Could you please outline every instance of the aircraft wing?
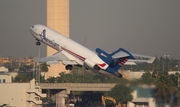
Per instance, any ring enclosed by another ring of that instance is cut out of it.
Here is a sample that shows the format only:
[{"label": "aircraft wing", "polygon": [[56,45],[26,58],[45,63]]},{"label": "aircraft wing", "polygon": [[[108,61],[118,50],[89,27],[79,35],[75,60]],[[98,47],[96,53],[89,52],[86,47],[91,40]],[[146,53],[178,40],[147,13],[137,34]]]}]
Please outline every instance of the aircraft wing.
[{"label": "aircraft wing", "polygon": [[57,64],[61,61],[63,64],[68,65],[68,64],[73,65],[77,64],[76,61],[72,60],[71,60],[68,58],[60,51],[61,52],[58,52],[54,54],[51,56],[45,57],[38,60],[38,62],[42,63],[40,62],[46,62],[48,64]]}]

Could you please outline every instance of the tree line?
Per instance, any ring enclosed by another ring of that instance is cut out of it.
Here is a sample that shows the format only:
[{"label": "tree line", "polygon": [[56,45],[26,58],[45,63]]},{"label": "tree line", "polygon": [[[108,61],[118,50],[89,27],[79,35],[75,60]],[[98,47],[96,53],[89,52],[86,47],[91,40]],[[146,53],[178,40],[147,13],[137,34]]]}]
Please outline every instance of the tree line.
[{"label": "tree line", "polygon": [[[155,99],[156,103],[159,107],[163,107],[165,103],[171,106],[175,106],[179,105],[180,93],[178,81],[179,79],[179,75],[178,73],[174,74],[169,74],[168,72],[170,69],[178,71],[179,60],[161,58],[157,58],[154,62],[153,64],[140,64],[135,68],[134,66],[134,69],[141,70],[139,69],[144,69],[144,73],[141,77],[140,79],[136,79],[131,81],[125,80],[125,79],[107,75],[95,73],[90,71],[86,71],[85,68],[76,68],[71,71],[72,72],[68,74],[62,73],[64,72],[60,73],[58,77],[51,77],[45,80],[41,75],[41,82],[50,83],[116,83],[117,85],[110,92],[106,92],[106,93],[102,92],[101,94],[110,96],[116,99],[116,101],[121,102],[127,102],[132,100],[132,95],[130,94],[134,91],[129,86],[134,86],[145,84],[150,85],[154,85],[155,87],[152,93],[152,95]],[[32,77],[33,73],[28,71],[26,75],[26,73],[19,75],[15,78],[14,77],[13,82],[27,82],[31,80],[33,76]],[[89,101],[90,103],[88,104],[94,104],[94,105],[98,104],[102,101],[101,100],[95,101],[89,99],[91,98],[85,98],[90,100],[85,101],[85,102]],[[49,65],[45,64],[41,66],[41,71],[48,71],[48,66]],[[121,69],[127,69],[128,66],[126,66]],[[78,95],[88,94],[89,93],[82,93]],[[80,102],[77,104],[81,104]]]},{"label": "tree line", "polygon": [[[117,85],[109,92],[101,92],[101,94],[106,96],[107,95],[112,97],[116,99],[116,101],[121,102],[127,102],[132,100],[132,95],[130,94],[134,91],[128,86],[136,86],[144,84],[151,85],[155,85],[155,87],[152,93],[152,95],[155,99],[156,103],[160,106],[158,107],[162,107],[165,105],[163,104],[168,104],[172,106],[178,105],[180,97],[180,92],[178,84],[178,73],[169,75],[167,71],[166,72],[160,71],[162,72],[144,72],[144,73],[140,79],[136,79],[131,81],[126,80],[122,78],[119,78],[112,76],[100,74],[96,74],[88,71],[83,74],[83,75],[76,72],[72,72],[68,74],[62,73],[57,77],[51,77],[46,80],[43,79],[43,77],[41,77],[41,82],[50,83],[116,83]],[[17,76],[17,77],[12,80],[15,82],[27,82],[31,80],[32,78],[32,73],[30,72],[26,72],[28,73],[21,74]],[[87,102],[87,101],[92,102],[89,104],[98,104],[102,101],[99,99],[98,101],[88,98],[90,100],[85,101],[83,102]],[[77,95],[82,96],[85,94],[88,94],[88,92],[79,94]],[[156,76],[153,76],[153,73],[156,73]],[[81,103],[79,102],[79,104],[83,104]],[[97,94],[95,93],[94,93],[95,95]]]}]

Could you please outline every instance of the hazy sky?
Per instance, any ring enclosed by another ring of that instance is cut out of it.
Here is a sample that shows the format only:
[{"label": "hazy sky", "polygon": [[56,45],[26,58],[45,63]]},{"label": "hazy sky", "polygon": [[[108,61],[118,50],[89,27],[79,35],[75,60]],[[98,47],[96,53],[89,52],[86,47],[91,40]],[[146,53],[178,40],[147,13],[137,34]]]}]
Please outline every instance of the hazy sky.
[{"label": "hazy sky", "polygon": [[[83,44],[85,37],[87,37],[84,45],[94,51],[98,47],[108,52],[112,52],[116,50],[121,47],[126,49],[131,52],[141,54],[152,56],[158,56],[169,55],[173,58],[177,58],[180,59],[180,52],[179,48],[180,40],[180,0],[172,0],[174,1],[166,0],[70,0],[70,37],[74,40],[82,44]],[[35,39],[31,35],[29,29],[31,25],[36,24],[46,24],[46,0],[1,0],[0,3],[0,51],[0,55],[7,56],[19,57],[32,56],[37,56],[38,49],[35,45]],[[45,50],[45,45],[41,45],[41,56],[45,56],[46,48]]]}]

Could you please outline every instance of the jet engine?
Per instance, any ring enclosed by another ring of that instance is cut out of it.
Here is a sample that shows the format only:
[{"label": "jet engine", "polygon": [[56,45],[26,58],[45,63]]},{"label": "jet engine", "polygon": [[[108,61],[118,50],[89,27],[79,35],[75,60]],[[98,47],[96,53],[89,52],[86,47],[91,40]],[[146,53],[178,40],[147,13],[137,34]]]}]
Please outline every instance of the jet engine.
[{"label": "jet engine", "polygon": [[87,58],[84,62],[84,65],[88,67],[92,68],[96,70],[100,70],[100,67],[96,64],[88,59]]},{"label": "jet engine", "polygon": [[122,74],[117,71],[113,74],[116,76],[120,78],[122,78]]}]

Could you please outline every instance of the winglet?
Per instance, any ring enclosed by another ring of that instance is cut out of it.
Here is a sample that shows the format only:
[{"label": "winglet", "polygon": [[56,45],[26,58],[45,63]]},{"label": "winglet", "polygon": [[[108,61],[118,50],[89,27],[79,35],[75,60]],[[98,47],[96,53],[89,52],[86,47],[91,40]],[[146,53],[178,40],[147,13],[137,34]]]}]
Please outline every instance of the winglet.
[{"label": "winglet", "polygon": [[148,63],[153,63],[156,57],[153,57],[146,62]]}]

